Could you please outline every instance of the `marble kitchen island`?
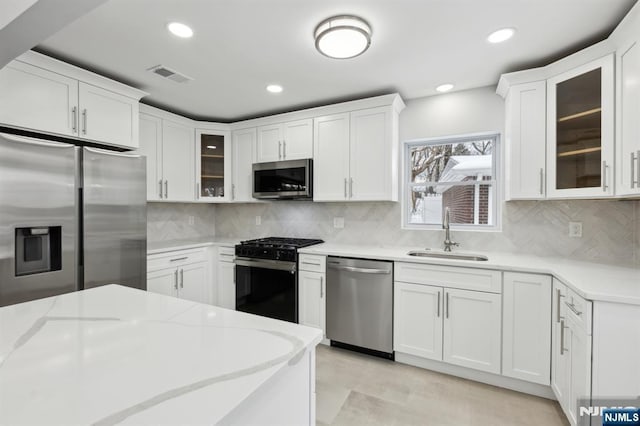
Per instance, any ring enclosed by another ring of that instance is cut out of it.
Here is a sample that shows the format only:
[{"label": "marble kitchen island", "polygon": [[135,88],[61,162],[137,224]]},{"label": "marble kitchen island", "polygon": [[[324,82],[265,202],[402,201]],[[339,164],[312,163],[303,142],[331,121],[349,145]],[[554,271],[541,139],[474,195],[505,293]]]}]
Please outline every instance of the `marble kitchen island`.
[{"label": "marble kitchen island", "polygon": [[266,424],[315,424],[315,347],[322,338],[321,330],[114,285],[93,289],[6,307],[0,309],[0,424]]}]

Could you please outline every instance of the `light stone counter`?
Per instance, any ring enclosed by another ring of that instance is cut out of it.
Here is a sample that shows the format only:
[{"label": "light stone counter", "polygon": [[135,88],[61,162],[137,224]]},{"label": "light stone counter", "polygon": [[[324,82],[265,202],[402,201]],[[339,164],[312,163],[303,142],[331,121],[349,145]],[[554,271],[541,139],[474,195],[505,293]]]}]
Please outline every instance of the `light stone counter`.
[{"label": "light stone counter", "polygon": [[415,257],[407,255],[408,251],[425,249],[420,247],[364,246],[326,243],[301,249],[299,253],[315,254],[386,260],[488,269],[552,275],[571,287],[584,298],[596,301],[604,301],[640,305],[640,269],[556,258],[495,252],[454,250],[455,253],[467,253],[488,255],[489,261],[477,261]]},{"label": "light stone counter", "polygon": [[[251,411],[244,401],[258,401],[261,392],[271,387],[270,395],[277,395],[289,370],[301,368],[306,393],[296,388],[302,402],[294,401],[298,407],[313,396],[313,386],[307,382],[314,379],[313,353],[323,334],[316,329],[115,285],[102,287],[0,308],[0,424],[14,425],[19,424],[211,424],[231,422]],[[284,416],[290,416],[293,410],[280,410]]]},{"label": "light stone counter", "polygon": [[150,255],[164,252],[171,251],[195,248],[213,246],[232,247],[240,243],[240,239],[237,239],[221,237],[210,236],[208,237],[160,241],[158,242],[148,243],[147,248],[147,254]]}]

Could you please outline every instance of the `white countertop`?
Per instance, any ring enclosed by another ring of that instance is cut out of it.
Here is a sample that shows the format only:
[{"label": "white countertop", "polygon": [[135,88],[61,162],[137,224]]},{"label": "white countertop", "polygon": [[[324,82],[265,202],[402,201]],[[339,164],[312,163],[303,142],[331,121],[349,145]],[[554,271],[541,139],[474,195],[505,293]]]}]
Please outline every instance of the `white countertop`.
[{"label": "white countertop", "polygon": [[408,251],[425,249],[420,247],[365,246],[326,243],[301,249],[299,253],[327,255],[433,264],[451,266],[459,266],[507,271],[548,274],[554,276],[572,288],[584,298],[596,301],[604,301],[640,305],[640,269],[588,262],[546,257],[495,252],[453,250],[455,252],[488,255],[489,261],[477,261],[415,257],[407,255]]},{"label": "white countertop", "polygon": [[208,237],[184,239],[160,241],[147,244],[147,255],[155,254],[170,251],[188,249],[201,247],[214,246],[232,247],[239,243],[240,239],[221,237],[208,236]]},{"label": "white countertop", "polygon": [[192,302],[115,285],[111,285],[0,308],[0,424],[120,424],[215,424],[302,353],[320,342],[323,333],[317,329]]}]

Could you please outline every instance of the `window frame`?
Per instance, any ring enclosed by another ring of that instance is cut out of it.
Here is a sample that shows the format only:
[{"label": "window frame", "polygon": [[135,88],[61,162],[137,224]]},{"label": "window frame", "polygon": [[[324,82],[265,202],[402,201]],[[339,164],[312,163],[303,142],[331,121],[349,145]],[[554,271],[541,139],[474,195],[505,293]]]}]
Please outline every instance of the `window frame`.
[{"label": "window frame", "polygon": [[[494,194],[489,213],[494,219],[494,223],[490,225],[462,224],[451,224],[450,229],[460,231],[489,232],[500,232],[502,225],[503,176],[501,132],[482,132],[480,133],[442,136],[438,137],[407,140],[402,143],[402,180],[400,184],[402,211],[401,228],[408,230],[442,230],[442,224],[422,224],[410,223],[409,217],[411,213],[409,208],[410,190],[412,186],[411,180],[410,152],[412,147],[426,145],[438,145],[462,143],[466,143],[484,139],[492,139],[494,145],[492,153],[492,179],[486,182],[491,183]],[[481,185],[482,181],[474,184],[466,183],[449,183],[453,185],[473,186]]]}]

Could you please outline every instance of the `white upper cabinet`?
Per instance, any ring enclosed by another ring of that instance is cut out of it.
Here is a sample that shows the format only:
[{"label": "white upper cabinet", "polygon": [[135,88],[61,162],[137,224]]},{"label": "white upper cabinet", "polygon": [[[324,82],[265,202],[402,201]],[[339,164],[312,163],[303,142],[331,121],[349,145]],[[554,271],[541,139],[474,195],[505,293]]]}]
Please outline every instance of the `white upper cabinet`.
[{"label": "white upper cabinet", "polygon": [[549,198],[604,197],[614,195],[614,55],[608,55],[551,78],[547,82],[547,190]]},{"label": "white upper cabinet", "polygon": [[196,134],[195,167],[196,173],[195,192],[195,196],[198,201],[218,202],[230,200],[232,187],[231,180],[232,174],[231,169],[232,165],[230,132],[221,130],[209,130],[197,129]]},{"label": "white upper cabinet", "polygon": [[164,193],[163,200],[172,201],[194,201],[196,188],[193,178],[195,174],[194,171],[194,128],[188,126],[183,124],[163,119],[162,152],[163,191]]},{"label": "white upper cabinet", "polygon": [[313,181],[314,201],[345,201],[348,197],[349,162],[349,113],[343,113],[314,119],[314,170]]},{"label": "white upper cabinet", "polygon": [[78,136],[77,114],[78,106],[78,81],[19,61],[14,61],[0,70],[0,122],[18,127],[68,136]]},{"label": "white upper cabinet", "polygon": [[256,201],[253,197],[253,184],[252,165],[255,161],[255,150],[257,133],[255,128],[235,130],[232,135],[232,172],[233,174],[231,192],[231,201],[240,202],[247,202]]},{"label": "white upper cabinet", "polygon": [[141,113],[139,121],[139,138],[140,144],[137,153],[146,157],[147,177],[147,201],[157,201],[163,198],[164,192],[164,187],[162,171],[162,119],[148,114]]},{"label": "white upper cabinet", "polygon": [[80,136],[95,141],[107,143],[113,143],[131,148],[138,148],[138,99],[133,99],[80,81],[79,88]]},{"label": "white upper cabinet", "polygon": [[355,201],[397,200],[397,135],[395,139],[392,130],[394,125],[391,115],[391,109],[387,107],[373,108],[350,113],[350,162],[349,199]]},{"label": "white upper cabinet", "polygon": [[311,118],[283,123],[266,125],[258,127],[257,132],[257,163],[311,158],[313,154],[313,123]]},{"label": "white upper cabinet", "polygon": [[638,39],[620,48],[617,53],[617,64],[616,68],[617,76],[617,147],[617,178],[616,191],[617,195],[640,195],[640,33]]},{"label": "white upper cabinet", "polygon": [[34,52],[27,52],[0,70],[0,123],[9,126],[70,137],[75,137],[128,149],[136,149],[138,145],[138,118],[139,100],[146,93],[62,62]]},{"label": "white upper cabinet", "polygon": [[511,86],[507,95],[505,108],[506,120],[505,138],[506,162],[506,200],[536,200],[545,198],[546,156],[546,81],[535,82]]},{"label": "white upper cabinet", "polygon": [[314,120],[314,201],[398,201],[398,114],[403,105],[398,97],[397,102],[390,106],[359,110],[347,113],[319,117]]}]

